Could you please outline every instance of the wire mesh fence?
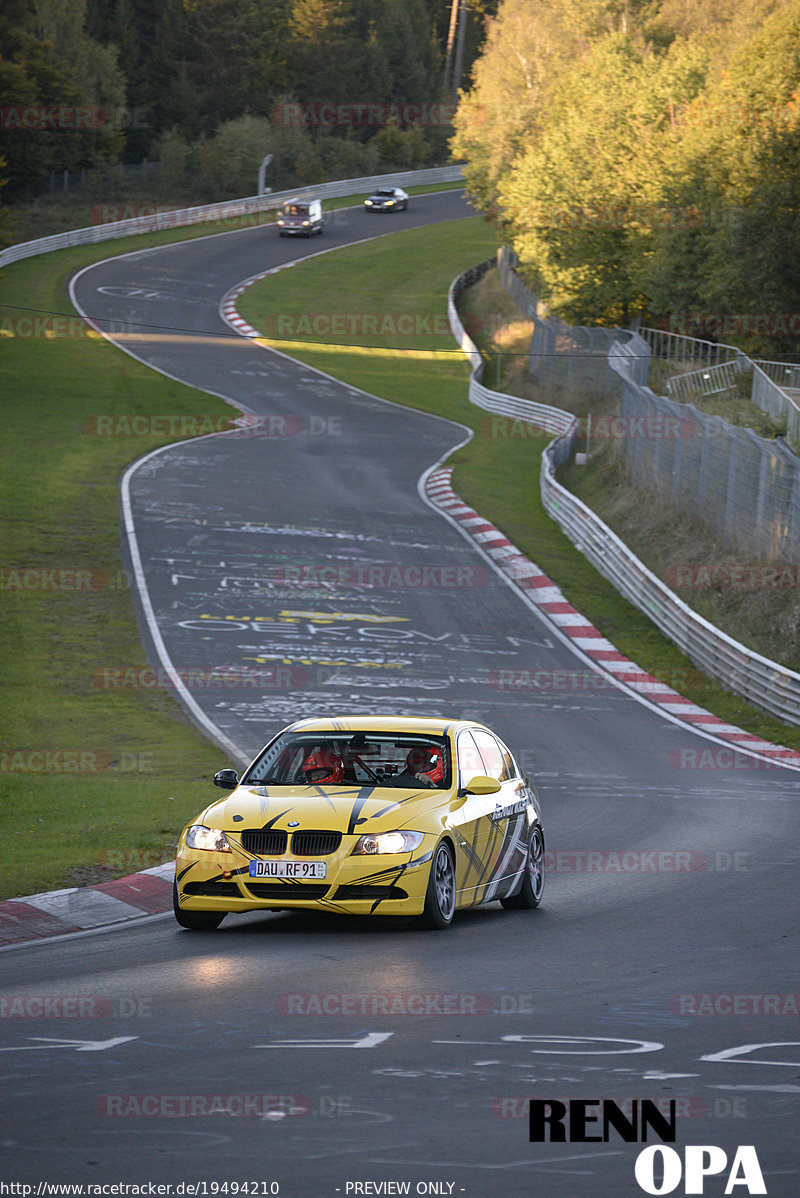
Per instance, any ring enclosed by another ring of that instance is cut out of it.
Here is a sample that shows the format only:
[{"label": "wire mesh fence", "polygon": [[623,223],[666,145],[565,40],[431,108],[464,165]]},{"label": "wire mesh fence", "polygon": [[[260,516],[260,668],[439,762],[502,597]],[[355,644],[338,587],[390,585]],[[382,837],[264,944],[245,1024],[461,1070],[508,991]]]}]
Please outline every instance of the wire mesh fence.
[{"label": "wire mesh fence", "polygon": [[689,404],[679,403],[621,378],[620,421],[625,434],[620,442],[622,459],[631,480],[667,496],[678,509],[690,512],[714,527],[727,543],[763,562],[800,562],[800,458],[779,441],[767,440],[746,429],[738,428]]},{"label": "wire mesh fence", "polygon": [[[514,253],[504,249],[497,257],[501,280],[520,307],[535,322],[530,351],[530,376],[538,382],[576,385],[588,391],[620,394],[620,409],[617,430],[622,461],[630,479],[670,499],[677,508],[704,519],[732,546],[767,563],[800,562],[800,457],[779,438],[768,439],[698,410],[690,401],[735,385],[737,378],[753,369],[753,399],[763,411],[787,419],[789,434],[800,431],[800,412],[790,390],[795,385],[800,392],[800,364],[753,362],[735,347],[644,327],[635,334],[622,330],[575,327],[539,315],[539,302],[514,271]],[[647,385],[652,359],[656,355],[675,366],[677,373],[668,386],[672,397],[659,396]]]},{"label": "wire mesh fence", "polygon": [[[490,265],[486,263],[453,281],[448,298],[448,313],[454,336],[475,367],[470,384],[470,400],[487,410],[504,414],[512,408],[516,417],[548,428],[556,437],[543,452],[540,483],[543,506],[572,542],[605,577],[685,652],[694,663],[729,689],[788,723],[800,724],[800,674],[762,656],[729,637],[687,606],[665,583],[656,577],[594,512],[557,480],[556,470],[573,455],[578,429],[577,417],[568,412],[520,398],[491,392],[478,383],[481,356],[462,325],[454,299]],[[631,333],[626,341],[615,341],[610,355],[623,392],[629,387],[631,395],[642,394],[656,402],[660,398],[646,387],[651,349],[637,333]],[[687,478],[702,452],[696,441],[681,459],[678,477]],[[796,759],[790,750],[763,745],[776,760]],[[518,292],[521,311],[526,312],[530,296]],[[635,416],[638,428],[645,427],[641,406]],[[692,413],[681,405],[673,405],[681,412]]]},{"label": "wire mesh fence", "polygon": [[529,373],[532,379],[544,385],[563,387],[575,387],[593,391],[615,389],[613,374],[608,363],[608,353],[621,330],[599,326],[572,326],[555,318],[542,315],[537,297],[526,286],[514,270],[515,256],[507,247],[501,247],[497,258],[500,281],[522,312],[527,314],[534,326],[529,351]]}]

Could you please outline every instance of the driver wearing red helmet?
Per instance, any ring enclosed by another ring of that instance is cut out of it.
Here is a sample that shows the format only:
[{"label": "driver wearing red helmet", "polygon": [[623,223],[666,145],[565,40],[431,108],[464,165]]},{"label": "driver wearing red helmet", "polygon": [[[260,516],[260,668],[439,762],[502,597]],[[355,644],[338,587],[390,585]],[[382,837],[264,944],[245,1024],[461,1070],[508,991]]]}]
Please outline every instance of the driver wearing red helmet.
[{"label": "driver wearing red helmet", "polygon": [[329,747],[322,746],[307,757],[300,772],[304,783],[311,785],[340,784],[344,779],[344,764],[342,758]]},{"label": "driver wearing red helmet", "polygon": [[436,787],[442,782],[444,774],[442,749],[436,745],[413,747],[407,755],[404,772],[406,775],[411,774],[419,781],[432,787]]}]

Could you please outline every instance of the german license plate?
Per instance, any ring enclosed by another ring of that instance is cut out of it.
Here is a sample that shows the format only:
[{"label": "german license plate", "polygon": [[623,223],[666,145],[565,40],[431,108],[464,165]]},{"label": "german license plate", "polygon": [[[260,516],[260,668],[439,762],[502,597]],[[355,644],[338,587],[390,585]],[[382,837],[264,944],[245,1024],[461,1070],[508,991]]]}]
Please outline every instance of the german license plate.
[{"label": "german license plate", "polygon": [[286,878],[309,879],[326,879],[327,867],[326,862],[283,860],[273,861],[249,861],[249,876],[255,878]]}]

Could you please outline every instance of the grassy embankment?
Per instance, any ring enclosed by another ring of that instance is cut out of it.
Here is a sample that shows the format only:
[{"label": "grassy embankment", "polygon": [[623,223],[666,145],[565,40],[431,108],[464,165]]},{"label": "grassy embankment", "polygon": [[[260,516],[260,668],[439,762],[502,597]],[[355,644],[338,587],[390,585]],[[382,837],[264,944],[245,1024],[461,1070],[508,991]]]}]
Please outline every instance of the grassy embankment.
[{"label": "grassy embankment", "polygon": [[[796,569],[755,562],[722,541],[712,526],[675,507],[669,497],[632,485],[621,462],[621,440],[608,434],[620,409],[616,396],[588,396],[582,388],[544,390],[527,376],[527,350],[533,326],[524,320],[491,271],[467,293],[466,301],[476,313],[494,313],[492,322],[484,321],[476,339],[489,358],[486,382],[495,387],[499,368],[500,388],[531,399],[546,400],[576,413],[590,430],[580,447],[591,451],[588,465],[569,464],[562,472],[560,480],[597,512],[656,574],[699,614],[763,656],[800,669],[800,603]],[[734,393],[697,402],[697,407],[768,437],[781,430],[744,395]],[[666,363],[654,362],[655,386],[662,386],[669,375]]]},{"label": "grassy embankment", "polygon": [[[3,519],[2,582],[5,617],[0,634],[4,664],[3,737],[0,770],[0,898],[130,873],[169,858],[182,824],[212,796],[209,777],[222,761],[222,754],[202,738],[165,689],[152,685],[120,556],[119,479],[127,463],[164,442],[164,437],[95,436],[97,415],[206,415],[224,419],[234,413],[223,403],[165,379],[89,332],[77,317],[46,322],[38,336],[25,335],[32,312],[70,313],[66,280],[77,268],[115,253],[169,239],[161,234],[37,257],[3,270],[2,301],[28,311],[3,310],[5,335],[0,340],[0,385],[4,436],[0,505]],[[117,690],[101,685],[103,670],[129,670],[130,686]],[[7,336],[11,320],[21,335]]]}]

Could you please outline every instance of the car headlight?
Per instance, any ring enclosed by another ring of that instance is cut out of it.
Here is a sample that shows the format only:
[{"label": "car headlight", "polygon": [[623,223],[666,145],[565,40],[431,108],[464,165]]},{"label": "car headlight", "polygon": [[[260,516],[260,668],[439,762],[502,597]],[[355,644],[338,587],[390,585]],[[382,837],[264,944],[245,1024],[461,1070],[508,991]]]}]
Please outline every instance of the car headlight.
[{"label": "car headlight", "polygon": [[424,838],[424,833],[409,831],[394,831],[383,833],[365,834],[360,837],[350,855],[397,854],[411,851],[418,848]]},{"label": "car headlight", "polygon": [[202,825],[192,825],[188,830],[186,836],[186,845],[191,848],[219,852],[232,852],[231,848],[225,834],[222,830],[209,828]]}]

